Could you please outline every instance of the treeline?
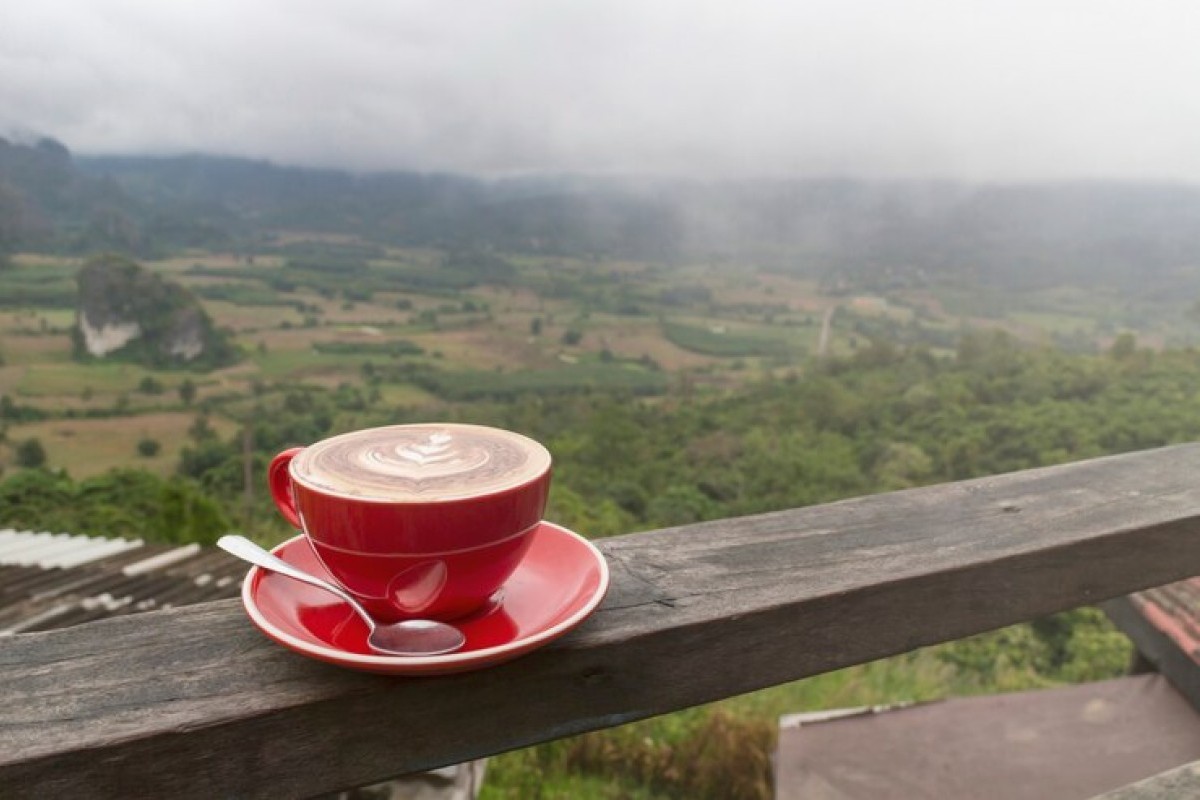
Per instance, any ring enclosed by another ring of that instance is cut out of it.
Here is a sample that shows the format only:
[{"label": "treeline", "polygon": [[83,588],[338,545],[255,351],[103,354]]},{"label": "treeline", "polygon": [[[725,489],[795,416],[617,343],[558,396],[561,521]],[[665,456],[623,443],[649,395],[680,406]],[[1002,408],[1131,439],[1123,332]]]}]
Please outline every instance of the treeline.
[{"label": "treeline", "polygon": [[[671,393],[655,400],[638,400],[629,387],[613,387],[600,380],[592,390],[547,396],[544,386],[496,386],[500,400],[448,403],[435,411],[389,407],[365,386],[285,391],[245,400],[236,415],[250,424],[250,432],[220,440],[200,418],[179,467],[180,477],[194,482],[225,509],[226,517],[273,530],[274,515],[260,490],[255,515],[245,516],[244,465],[249,457],[257,479],[270,456],[287,445],[308,443],[344,429],[438,417],[493,424],[522,431],[548,444],[557,462],[550,516],[590,536],[808,505],[861,494],[1016,470],[1196,439],[1200,434],[1200,352],[1140,350],[1128,336],[1100,357],[1026,348],[1003,334],[974,334],[963,339],[954,358],[937,358],[927,351],[872,344],[852,357],[814,364],[806,373],[773,378],[730,395]],[[12,521],[16,508],[0,505],[0,522]],[[46,527],[26,510],[21,511],[25,525]]]},{"label": "treeline", "polygon": [[136,198],[110,178],[90,174],[80,168],[64,145],[48,137],[28,144],[0,138],[0,269],[5,265],[5,255],[24,249],[79,254],[112,251],[144,257],[159,256],[175,248],[203,246],[226,248],[232,244],[231,232],[237,230],[237,214],[216,204],[167,206]]},{"label": "treeline", "polygon": [[217,499],[202,491],[194,482],[179,477],[164,479],[143,470],[122,469],[76,482],[66,474],[39,468],[20,470],[0,482],[0,524],[10,528],[165,542],[211,544],[232,526]]},{"label": "treeline", "polygon": [[1103,356],[1074,356],[1055,351],[1027,349],[1003,334],[976,334],[964,338],[954,359],[939,359],[922,350],[902,351],[877,342],[851,358],[820,364],[804,375],[766,381],[744,392],[721,398],[639,404],[582,397],[543,403],[534,398],[494,410],[497,422],[529,431],[548,443],[558,462],[559,511],[582,530],[599,534],[808,505],[861,494],[998,473],[1193,440],[1200,436],[1200,352],[1182,351],[1159,354],[1136,348],[1128,337]]},{"label": "treeline", "polygon": [[[279,250],[287,255],[281,266],[247,266],[235,268],[215,268],[197,264],[189,268],[189,275],[234,279],[240,283],[226,283],[205,287],[201,291],[204,297],[248,305],[297,305],[297,300],[282,298],[278,295],[308,288],[326,299],[341,297],[350,302],[368,302],[378,293],[411,291],[454,298],[462,290],[482,284],[505,285],[517,280],[517,269],[512,263],[493,253],[467,249],[449,250],[436,259],[403,263],[379,263],[364,257],[363,252],[374,253],[373,248],[355,245],[308,245],[301,247],[294,244]],[[275,248],[261,247],[261,252],[270,253]],[[301,313],[309,309],[298,304]]]}]

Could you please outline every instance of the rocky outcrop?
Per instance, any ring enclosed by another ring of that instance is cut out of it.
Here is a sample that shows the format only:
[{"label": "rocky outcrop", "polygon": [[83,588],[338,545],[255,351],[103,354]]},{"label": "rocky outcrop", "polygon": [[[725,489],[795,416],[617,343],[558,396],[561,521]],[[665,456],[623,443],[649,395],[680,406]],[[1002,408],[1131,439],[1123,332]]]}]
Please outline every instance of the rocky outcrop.
[{"label": "rocky outcrop", "polygon": [[234,360],[235,352],[225,335],[217,330],[195,296],[184,287],[168,281],[125,258],[113,254],[90,259],[78,274],[79,297],[76,331],[77,356],[101,358],[118,356],[156,367],[179,365],[218,366]]}]

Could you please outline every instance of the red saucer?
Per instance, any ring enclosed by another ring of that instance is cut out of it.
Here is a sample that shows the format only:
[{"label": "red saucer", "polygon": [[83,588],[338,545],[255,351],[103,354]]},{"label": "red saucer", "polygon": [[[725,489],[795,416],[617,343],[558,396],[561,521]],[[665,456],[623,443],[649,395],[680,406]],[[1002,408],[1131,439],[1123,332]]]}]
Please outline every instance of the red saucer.
[{"label": "red saucer", "polygon": [[[330,593],[253,566],[243,582],[242,601],[253,623],[272,640],[303,655],[353,669],[397,675],[429,675],[454,673],[491,666],[527,653],[575,628],[597,608],[609,586],[609,571],[603,555],[586,539],[560,526],[543,521],[534,533],[529,551],[489,608],[456,622],[467,638],[465,646],[457,652],[435,656],[411,657],[382,656],[371,652],[366,642],[368,627],[347,605]],[[276,547],[273,552],[288,563],[332,581],[302,534]]]}]

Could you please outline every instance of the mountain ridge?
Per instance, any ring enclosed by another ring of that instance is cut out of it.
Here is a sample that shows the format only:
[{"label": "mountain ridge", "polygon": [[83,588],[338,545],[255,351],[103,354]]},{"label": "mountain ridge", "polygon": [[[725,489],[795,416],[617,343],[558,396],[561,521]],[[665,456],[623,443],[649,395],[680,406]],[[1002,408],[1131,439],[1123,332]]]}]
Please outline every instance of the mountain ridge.
[{"label": "mountain ridge", "polygon": [[1200,265],[1200,187],[1184,183],[1095,181],[966,185],[949,181],[869,181],[839,178],[710,180],[556,176],[486,179],[436,173],[359,173],[278,165],[269,161],[200,155],[75,157],[53,139],[20,146],[0,139],[0,251],[37,246],[80,253],[108,250],[142,256],[184,247],[268,252],[279,229],[352,235],[386,245],[477,249],[558,256],[742,262],[818,278],[854,276],[880,280],[921,281],[925,275],[1027,288],[1083,279],[1137,288],[1148,278],[1170,280]]}]

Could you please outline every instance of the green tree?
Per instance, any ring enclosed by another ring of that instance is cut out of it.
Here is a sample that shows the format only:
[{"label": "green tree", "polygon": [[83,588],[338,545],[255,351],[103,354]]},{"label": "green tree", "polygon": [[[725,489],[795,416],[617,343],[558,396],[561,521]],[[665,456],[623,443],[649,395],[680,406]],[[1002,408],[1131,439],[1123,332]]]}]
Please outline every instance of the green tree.
[{"label": "green tree", "polygon": [[0,523],[21,529],[40,530],[70,530],[66,517],[73,513],[74,487],[70,479],[59,473],[37,469],[19,470],[0,481]]},{"label": "green tree", "polygon": [[156,520],[163,535],[172,541],[211,544],[219,537],[230,530],[231,524],[217,502],[200,491],[195,486],[175,477],[165,485],[160,494],[160,511]]},{"label": "green tree", "polygon": [[632,519],[615,502],[606,498],[597,502],[591,502],[586,500],[576,492],[565,486],[552,486],[550,502],[546,517],[574,530],[584,532],[590,537],[600,537],[614,535],[625,532],[629,529]]},{"label": "green tree", "polygon": [[908,443],[892,442],[886,446],[874,465],[874,476],[880,488],[884,490],[896,490],[918,485],[927,481],[934,470],[932,459],[919,446]]},{"label": "green tree", "polygon": [[1137,350],[1137,341],[1135,335],[1129,332],[1123,332],[1115,338],[1109,350],[1109,355],[1116,360],[1127,360],[1136,354]]},{"label": "green tree", "polygon": [[648,507],[648,515],[653,524],[664,526],[671,526],[697,522],[712,518],[716,515],[716,507],[712,500],[692,485],[674,484],[650,500]]},{"label": "green tree", "polygon": [[190,378],[186,378],[178,385],[178,392],[181,399],[185,405],[190,406],[195,400],[197,393],[197,386]]},{"label": "green tree", "polygon": [[179,477],[166,480],[144,470],[120,468],[76,483],[64,474],[41,470],[22,470],[0,482],[0,524],[29,529],[65,531],[83,535],[144,539],[150,541],[211,543],[230,529],[228,518],[215,500],[205,495],[195,483]]},{"label": "green tree", "polygon": [[35,437],[24,440],[16,448],[16,461],[19,466],[27,468],[35,468],[43,466],[46,462],[47,456],[44,448],[40,440]]},{"label": "green tree", "polygon": [[159,453],[161,449],[161,443],[153,438],[145,437],[138,441],[137,446],[137,451],[140,456],[148,458],[153,457]]},{"label": "green tree", "polygon": [[208,416],[202,414],[195,417],[187,432],[188,436],[197,443],[216,439],[217,437],[216,431],[211,426]]},{"label": "green tree", "polygon": [[152,376],[147,375],[140,381],[138,389],[142,393],[148,395],[157,395],[162,393],[164,389],[162,383]]}]

